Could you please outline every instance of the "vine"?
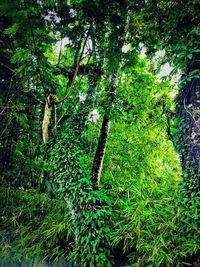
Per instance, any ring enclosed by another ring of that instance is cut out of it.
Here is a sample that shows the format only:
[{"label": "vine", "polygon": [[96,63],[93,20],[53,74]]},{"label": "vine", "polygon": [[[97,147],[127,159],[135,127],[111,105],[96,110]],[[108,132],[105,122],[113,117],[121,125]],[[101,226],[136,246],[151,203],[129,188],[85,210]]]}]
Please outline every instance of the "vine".
[{"label": "vine", "polygon": [[189,257],[194,256],[188,261],[192,261],[194,265],[199,259],[198,254],[200,250],[199,242],[200,238],[200,234],[199,230],[200,224],[200,184],[199,157],[199,114],[198,107],[199,95],[198,91],[199,85],[199,76],[197,76],[190,78],[192,74],[197,73],[195,61],[188,69],[180,84],[180,92],[176,100],[177,104],[176,113],[177,114],[176,125],[175,140],[176,148],[181,157],[181,160],[183,172],[183,179],[180,191],[180,197],[179,201],[180,211],[179,224],[180,236],[179,245],[182,249],[182,251],[186,252]]},{"label": "vine", "polygon": [[53,181],[57,186],[58,192],[63,195],[71,217],[72,225],[72,231],[74,235],[73,250],[68,259],[76,266],[95,266],[99,267],[104,266],[111,266],[111,258],[109,245],[110,233],[110,220],[111,210],[108,197],[101,191],[93,189],[90,173],[85,162],[84,152],[81,143],[81,133],[87,119],[87,113],[83,112],[81,113],[85,107],[91,107],[92,103],[93,93],[92,93],[95,89],[95,85],[98,78],[94,74],[93,81],[91,76],[90,84],[91,88],[88,89],[88,95],[83,106],[81,103],[77,113],[78,115],[73,116],[67,126],[58,137],[54,148],[51,152],[51,164],[53,168],[52,175],[54,180]]}]

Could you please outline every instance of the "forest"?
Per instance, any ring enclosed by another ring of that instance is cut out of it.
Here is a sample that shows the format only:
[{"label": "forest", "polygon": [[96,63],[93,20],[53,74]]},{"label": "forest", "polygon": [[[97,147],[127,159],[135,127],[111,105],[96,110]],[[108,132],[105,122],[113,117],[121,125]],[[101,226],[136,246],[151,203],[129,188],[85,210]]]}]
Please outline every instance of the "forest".
[{"label": "forest", "polygon": [[200,6],[198,0],[0,0],[0,182],[0,267],[120,267],[124,266],[147,267],[178,267],[187,266],[200,267],[200,25]]}]

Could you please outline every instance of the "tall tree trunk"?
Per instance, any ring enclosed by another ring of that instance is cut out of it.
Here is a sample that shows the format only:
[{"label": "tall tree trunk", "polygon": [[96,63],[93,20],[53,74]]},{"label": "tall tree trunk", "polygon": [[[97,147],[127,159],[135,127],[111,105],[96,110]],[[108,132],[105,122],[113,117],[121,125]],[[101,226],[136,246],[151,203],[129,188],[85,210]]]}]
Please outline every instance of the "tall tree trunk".
[{"label": "tall tree trunk", "polygon": [[[178,132],[177,146],[181,159],[183,174],[185,181],[191,183],[195,184],[197,191],[200,187],[200,172],[199,174],[200,166],[200,78],[196,77],[190,81],[186,82],[181,91],[177,100],[177,113],[178,121],[177,134]],[[186,78],[187,79],[189,73],[194,70],[199,69],[198,60],[188,67],[186,74]],[[185,77],[182,77],[183,80]]]},{"label": "tall tree trunk", "polygon": [[[199,61],[195,61],[189,66],[184,77],[182,77],[182,82],[185,82],[181,90],[177,99],[177,127],[176,146],[181,157],[181,161],[183,173],[183,185],[181,188],[181,196],[180,200],[181,214],[179,221],[181,231],[180,235],[183,248],[186,242],[190,242],[185,238],[193,236],[192,240],[193,246],[199,246],[200,235],[198,231],[200,219],[200,204],[199,200],[200,194],[200,78],[197,76],[199,72]],[[200,258],[200,252],[196,251],[193,255],[188,255],[187,261],[192,263],[192,266],[199,266]],[[197,72],[194,78],[190,79],[191,73],[194,69]]]},{"label": "tall tree trunk", "polygon": [[94,188],[97,188],[99,183],[100,183],[100,179],[102,170],[104,157],[106,148],[106,145],[108,137],[110,125],[110,113],[112,108],[116,93],[117,87],[117,76],[115,72],[114,72],[112,76],[110,94],[108,106],[106,113],[104,116],[100,134],[98,143],[93,163],[92,169],[91,178],[93,185]]}]

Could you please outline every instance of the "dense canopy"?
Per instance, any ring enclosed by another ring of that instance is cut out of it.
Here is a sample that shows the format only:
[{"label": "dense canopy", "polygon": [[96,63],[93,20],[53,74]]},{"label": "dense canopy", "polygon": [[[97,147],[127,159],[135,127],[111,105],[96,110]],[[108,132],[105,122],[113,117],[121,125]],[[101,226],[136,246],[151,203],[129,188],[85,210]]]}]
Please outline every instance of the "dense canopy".
[{"label": "dense canopy", "polygon": [[[199,1],[195,0],[166,1],[156,0],[112,0],[0,0],[0,121],[0,169],[1,173],[0,198],[0,266],[78,266],[82,267],[125,266],[200,266],[200,130],[200,94]],[[167,74],[163,75],[167,65],[170,70]],[[175,75],[179,75],[179,82],[174,82]]]}]

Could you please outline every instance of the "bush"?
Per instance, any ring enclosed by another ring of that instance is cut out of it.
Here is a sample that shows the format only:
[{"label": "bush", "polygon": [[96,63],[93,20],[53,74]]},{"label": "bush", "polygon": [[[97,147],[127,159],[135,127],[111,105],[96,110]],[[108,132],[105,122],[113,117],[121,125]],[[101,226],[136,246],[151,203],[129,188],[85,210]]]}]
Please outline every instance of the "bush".
[{"label": "bush", "polygon": [[12,188],[4,185],[0,189],[0,203],[1,217],[0,240],[1,244],[0,253],[0,259],[1,263],[5,262],[10,266],[15,263],[25,261],[27,266],[37,259],[54,261],[66,259],[70,252],[71,248],[71,222],[66,209],[66,205],[61,199],[51,199],[45,194],[40,194],[33,190],[24,191],[22,190]]},{"label": "bush", "polygon": [[185,255],[176,244],[179,239],[177,231],[177,223],[179,215],[178,204],[178,184],[163,179],[160,184],[151,179],[145,178],[130,185],[130,193],[128,198],[118,200],[115,213],[114,218],[118,218],[115,224],[113,235],[113,245],[123,244],[123,248],[134,266],[166,266],[180,266],[181,258]]}]

